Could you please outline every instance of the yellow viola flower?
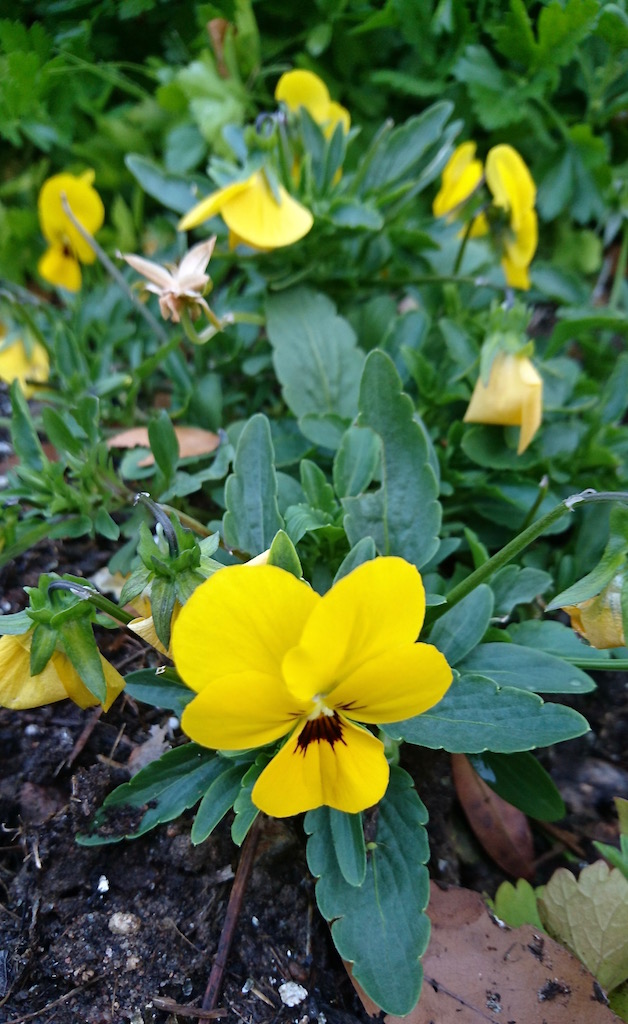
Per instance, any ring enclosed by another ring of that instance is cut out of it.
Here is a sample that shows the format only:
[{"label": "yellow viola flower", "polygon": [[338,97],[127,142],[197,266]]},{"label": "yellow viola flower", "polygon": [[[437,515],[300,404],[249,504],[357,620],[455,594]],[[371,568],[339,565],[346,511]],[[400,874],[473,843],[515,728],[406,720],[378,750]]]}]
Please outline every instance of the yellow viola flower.
[{"label": "yellow viola flower", "polygon": [[509,426],[517,426],[521,428],[517,453],[523,453],[532,440],[541,423],[542,417],[542,379],[528,357],[507,353],[499,353],[492,364],[488,385],[484,385],[481,379],[477,381],[463,421],[468,422]]},{"label": "yellow viola flower", "polygon": [[[477,147],[474,142],[468,141],[458,146],[450,158],[443,171],[441,188],[433,201],[433,212],[436,217],[441,217],[456,211],[474,192],[483,180],[483,163],[475,157]],[[476,217],[471,233],[473,235],[485,234],[488,229],[485,216]]]},{"label": "yellow viola flower", "polygon": [[[136,634],[144,641],[163,654],[170,658],[172,657],[172,643],[168,649],[166,649],[157,635],[155,627],[149,599],[145,599],[146,607],[143,614],[133,619],[127,624],[127,628]],[[171,626],[173,626],[181,610],[181,605],[177,602],[175,602],[171,620]],[[133,599],[133,606],[138,606],[138,599]]]},{"label": "yellow viola flower", "polygon": [[538,245],[538,222],[534,207],[536,196],[536,187],[528,168],[519,154],[513,147],[504,144],[492,148],[487,155],[485,170],[486,182],[493,196],[493,204],[507,213],[509,217],[509,226],[503,239],[504,254],[501,261],[508,285],[526,290],[530,287],[528,269]]},{"label": "yellow viola flower", "polygon": [[349,111],[336,101],[331,100],[327,86],[315,73],[305,70],[293,70],[283,74],[278,81],[275,91],[275,99],[279,102],[283,102],[291,111],[298,112],[302,106],[306,109],[314,121],[322,127],[326,136],[331,137],[337,124],[341,124],[345,134],[349,132],[351,121]]},{"label": "yellow viola flower", "polygon": [[614,577],[611,581],[598,595],[572,606],[566,606],[562,609],[570,615],[572,628],[588,641],[591,646],[597,649],[607,649],[626,646],[621,607],[621,594],[625,576],[621,573]]},{"label": "yellow viola flower", "polygon": [[[32,637],[31,632],[21,635],[9,635],[0,637],[0,707],[21,710],[40,706],[69,698],[83,709],[100,703],[84,684],[67,656],[61,651],[55,651],[43,671],[34,677],[30,672],[30,653]],[[124,679],[102,655],[101,660],[107,688],[107,699],[103,706],[107,711],[124,687]]]},{"label": "yellow viola flower", "polygon": [[219,213],[232,233],[246,244],[255,248],[270,250],[293,244],[307,234],[313,225],[313,216],[307,209],[290,196],[283,186],[279,185],[279,203],[275,198],[262,171],[258,171],[243,182],[236,182],[219,189],[203,200],[183,217],[179,224],[179,230],[187,230],[195,227]]},{"label": "yellow viola flower", "polygon": [[323,597],[290,573],[271,565],[226,567],[200,585],[183,608],[173,630],[174,661],[182,678],[197,694],[184,711],[181,728],[195,741],[207,747],[232,751],[258,747],[288,738],[261,773],[251,793],[254,804],[267,814],[282,818],[324,805],[353,814],[378,802],[387,790],[389,771],[382,742],[360,724],[390,723],[420,714],[439,702],[453,679],[445,657],[431,645],[415,643],[425,614],[425,593],[419,572],[402,558],[384,557],[361,565],[331,588]]},{"label": "yellow viola flower", "polygon": [[50,246],[38,262],[39,274],[51,284],[72,291],[78,291],[81,286],[81,274],[80,263],[91,264],[96,260],[94,252],[71,221],[63,208],[62,200],[64,195],[76,220],[92,235],[102,226],[104,219],[104,208],[99,195],[93,187],[94,172],[89,170],[78,176],[67,173],[57,174],[45,181],[39,194],[38,208],[41,230]]},{"label": "yellow viola flower", "polygon": [[[37,342],[33,342],[29,351],[21,339],[17,339],[0,348],[0,380],[9,384],[17,380],[26,398],[30,397],[38,390],[27,381],[45,383],[49,377],[49,359],[45,348]],[[4,332],[0,329],[0,339]]]}]

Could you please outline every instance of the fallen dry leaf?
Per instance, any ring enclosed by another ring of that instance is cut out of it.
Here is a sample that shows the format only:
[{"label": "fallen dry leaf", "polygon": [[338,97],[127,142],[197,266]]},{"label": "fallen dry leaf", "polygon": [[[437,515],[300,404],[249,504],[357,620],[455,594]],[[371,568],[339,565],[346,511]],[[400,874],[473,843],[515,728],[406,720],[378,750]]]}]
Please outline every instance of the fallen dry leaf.
[{"label": "fallen dry leaf", "polygon": [[582,870],[578,879],[567,869],[559,868],[547,884],[538,902],[541,917],[549,932],[570,948],[594,974],[605,989],[613,989],[628,978],[628,881],[618,869],[612,869],[603,861],[598,861]]},{"label": "fallen dry leaf", "polygon": [[489,855],[504,871],[514,877],[530,878],[533,870],[534,851],[532,834],[528,820],[525,814],[502,799],[479,777],[464,754],[453,754],[451,759],[453,778],[458,798],[471,827],[478,840]]},{"label": "fallen dry leaf", "polygon": [[[173,426],[179,445],[180,459],[198,457],[209,454],[217,449],[221,443],[219,435],[201,428],[186,426]],[[134,427],[110,437],[107,442],[108,448],[126,448],[143,447],[150,448],[147,427]],[[139,461],[138,465],[142,467],[154,465],[154,456],[150,453]]]},{"label": "fallen dry leaf", "polygon": [[[492,920],[480,894],[455,887],[443,892],[432,882],[428,912],[432,922],[432,937],[423,961],[424,975],[423,990],[417,1007],[404,1018],[384,1016],[384,1024],[542,1024],[616,1024],[619,1020],[608,1007],[594,978],[578,960],[562,946],[528,925],[509,930]],[[378,1009],[353,982],[367,1012],[376,1016]]]}]

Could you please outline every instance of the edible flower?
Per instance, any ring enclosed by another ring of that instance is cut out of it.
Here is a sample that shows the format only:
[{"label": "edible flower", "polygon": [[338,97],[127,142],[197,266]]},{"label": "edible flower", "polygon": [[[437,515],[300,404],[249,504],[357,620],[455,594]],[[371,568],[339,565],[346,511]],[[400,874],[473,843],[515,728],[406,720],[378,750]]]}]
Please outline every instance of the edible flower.
[{"label": "edible flower", "polygon": [[492,195],[492,207],[476,215],[472,222],[468,237],[480,237],[492,230],[501,250],[501,263],[508,286],[525,290],[530,288],[529,267],[538,244],[538,222],[535,210],[536,188],[529,170],[518,152],[510,145],[502,144],[489,149],[484,169],[480,160],[475,157],[477,146],[470,140],[457,147],[444,168],[441,187],[433,202],[434,216],[459,216],[461,208],[485,180]]},{"label": "edible flower", "polygon": [[[16,710],[21,710],[40,706],[69,698],[82,708],[90,707],[99,703],[98,699],[87,689],[65,653],[56,649],[42,672],[32,677],[30,670],[32,631],[21,635],[8,635],[0,637],[0,706]],[[103,707],[107,711],[124,687],[124,680],[108,661],[100,655],[101,662],[107,687],[107,697]]]},{"label": "edible flower", "polygon": [[[450,158],[443,171],[441,188],[433,201],[433,212],[436,217],[442,217],[455,212],[461,205],[465,203],[481,184],[483,180],[483,163],[475,157],[477,146],[473,141],[467,141],[458,146]],[[488,233],[488,224],[484,214],[480,214],[474,218],[469,237],[476,237]]]},{"label": "edible flower", "polygon": [[313,225],[313,216],[307,209],[290,196],[283,186],[278,185],[279,203],[275,198],[263,171],[257,171],[244,181],[233,183],[217,190],[190,210],[180,221],[178,230],[187,230],[195,227],[219,213],[232,233],[238,240],[257,249],[270,250],[293,244],[307,234]]},{"label": "edible flower", "polygon": [[[49,379],[49,360],[48,355],[44,347],[35,341],[27,348],[23,340],[17,338],[0,348],[0,380],[10,384],[17,379],[26,398],[30,397],[37,391],[28,381],[44,383]],[[3,335],[3,329],[0,325],[0,339]]]},{"label": "edible flower", "polygon": [[624,582],[624,573],[619,573],[595,596],[574,605],[565,606],[563,610],[570,615],[572,628],[588,641],[591,646],[597,649],[607,649],[621,647],[626,645],[621,605],[621,595]]},{"label": "edible flower", "polygon": [[332,100],[326,85],[317,75],[310,71],[297,69],[285,73],[280,77],[275,90],[275,99],[279,102],[283,102],[291,111],[298,112],[301,107],[305,108],[316,123],[322,127],[326,136],[331,137],[337,124],[341,124],[345,134],[349,132],[351,121],[349,111],[340,104]]},{"label": "edible flower", "polygon": [[268,815],[284,817],[324,805],[353,814],[380,801],[386,790],[390,773],[382,742],[359,724],[387,723],[418,715],[438,703],[450,685],[453,676],[444,656],[431,645],[415,643],[425,615],[425,591],[417,569],[399,557],[383,557],[363,564],[333,586],[323,597],[290,573],[273,565],[235,566],[221,569],[198,587],[182,609],[173,631],[174,660],[181,677],[197,694],[182,713],[182,728],[193,740],[207,747],[232,751],[260,747],[288,737],[258,777],[251,794],[254,804]]},{"label": "edible flower", "polygon": [[492,364],[489,379],[486,386],[480,377],[476,384],[464,418],[465,422],[521,427],[517,454],[522,454],[531,442],[542,421],[542,380],[537,370],[527,356],[508,353],[498,353]]},{"label": "edible flower", "polygon": [[527,290],[530,286],[528,269],[538,245],[538,224],[535,210],[536,188],[527,166],[517,151],[509,145],[498,145],[490,150],[487,156],[485,171],[487,184],[493,195],[493,204],[508,214],[509,222],[502,239],[503,248],[502,267],[509,286]]},{"label": "edible flower", "polygon": [[104,208],[99,195],[93,187],[94,171],[88,170],[78,176],[67,173],[57,174],[45,181],[39,194],[38,209],[42,233],[50,245],[39,261],[38,268],[40,275],[51,284],[75,292],[81,288],[81,274],[80,263],[91,264],[97,259],[93,250],[71,221],[63,207],[64,196],[75,218],[89,234],[93,235],[102,226],[104,219]]},{"label": "edible flower", "polygon": [[179,323],[181,310],[187,307],[191,318],[195,319],[201,314],[201,307],[210,318],[212,313],[203,295],[210,282],[210,276],[205,272],[215,246],[216,236],[192,247],[185,255],[178,264],[163,266],[136,254],[120,254],[121,258],[136,271],[144,276],[150,283],[145,286],[146,290],[158,296],[161,315],[166,320],[172,319],[172,323]]}]

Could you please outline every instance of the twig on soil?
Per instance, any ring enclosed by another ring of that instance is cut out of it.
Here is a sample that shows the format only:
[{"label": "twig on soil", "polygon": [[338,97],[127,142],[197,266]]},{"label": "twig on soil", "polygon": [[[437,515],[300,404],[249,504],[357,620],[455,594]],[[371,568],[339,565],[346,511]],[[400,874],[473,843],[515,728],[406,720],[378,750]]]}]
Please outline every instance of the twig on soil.
[{"label": "twig on soil", "polygon": [[214,962],[210,974],[202,1004],[202,1010],[214,1010],[222,984],[228,956],[233,939],[248,880],[253,866],[258,839],[262,828],[262,816],[258,815],[246,837],[242,849],[240,860],[237,867]]},{"label": "twig on soil", "polygon": [[41,1009],[27,1014],[20,1017],[11,1019],[11,1024],[23,1024],[28,1021],[35,1020],[41,1020],[41,1015],[48,1012],[71,998],[76,996],[95,983],[102,980],[105,975],[99,975],[89,980],[85,984],[66,993],[45,1006]]},{"label": "twig on soil", "polygon": [[191,1017],[196,1016],[198,1020],[212,1020],[227,1016],[229,1011],[225,1009],[201,1009],[188,1005],[182,1005],[169,998],[153,997],[152,1002],[154,1007],[168,1012]]},{"label": "twig on soil", "polygon": [[63,767],[70,767],[76,758],[81,753],[95,728],[103,711],[102,705],[94,711],[94,712],[86,724],[76,742],[71,752],[67,758],[61,761],[54,773],[55,777]]}]

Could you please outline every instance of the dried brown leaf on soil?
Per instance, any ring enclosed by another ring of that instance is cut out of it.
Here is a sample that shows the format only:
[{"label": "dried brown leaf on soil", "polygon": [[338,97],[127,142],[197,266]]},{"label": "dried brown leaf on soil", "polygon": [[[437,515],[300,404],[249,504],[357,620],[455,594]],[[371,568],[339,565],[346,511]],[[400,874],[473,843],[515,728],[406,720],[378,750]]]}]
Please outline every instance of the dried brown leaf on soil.
[{"label": "dried brown leaf on soil", "polygon": [[[619,1020],[604,1002],[604,997],[594,978],[578,960],[562,946],[528,925],[515,929],[504,928],[492,919],[481,896],[469,890],[454,888],[444,891],[432,883],[428,912],[432,922],[432,937],[423,961],[424,979],[419,1005],[405,1018],[384,1017],[385,1024],[536,1024],[614,1024]],[[353,982],[367,1012],[375,1015],[379,1010]]]},{"label": "dried brown leaf on soil", "polygon": [[513,877],[531,878],[533,871],[534,847],[530,825],[525,814],[502,799],[480,778],[464,754],[453,754],[451,759],[453,779],[459,801],[475,835],[485,850],[498,866]]},{"label": "dried brown leaf on soil", "polygon": [[[198,457],[209,454],[217,449],[220,444],[220,439],[219,435],[201,428],[188,426],[173,426],[179,445],[180,458]],[[150,447],[147,427],[140,426],[128,429],[110,437],[107,442],[108,448],[119,448]],[[139,461],[138,465],[142,467],[154,465],[154,456],[150,453]]]},{"label": "dried brown leaf on soil", "polygon": [[613,989],[628,978],[628,881],[619,870],[610,868],[604,861],[598,861],[582,870],[578,879],[567,869],[559,868],[547,884],[539,901],[540,914],[549,932],[570,948],[594,974],[605,989]]}]

